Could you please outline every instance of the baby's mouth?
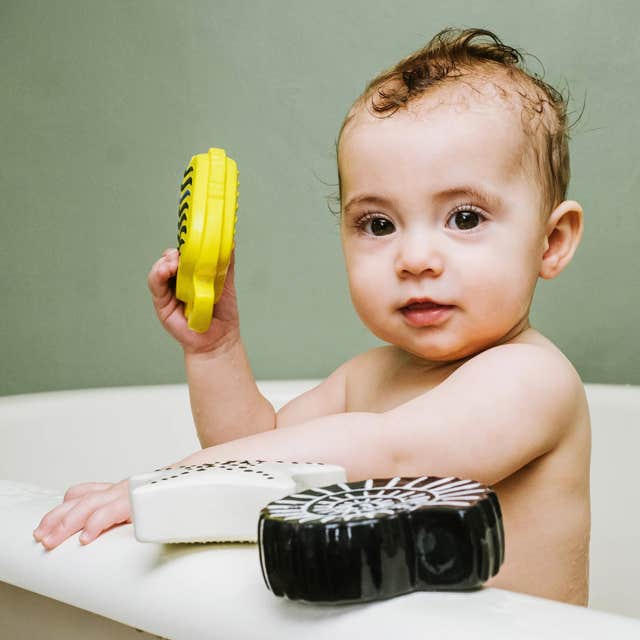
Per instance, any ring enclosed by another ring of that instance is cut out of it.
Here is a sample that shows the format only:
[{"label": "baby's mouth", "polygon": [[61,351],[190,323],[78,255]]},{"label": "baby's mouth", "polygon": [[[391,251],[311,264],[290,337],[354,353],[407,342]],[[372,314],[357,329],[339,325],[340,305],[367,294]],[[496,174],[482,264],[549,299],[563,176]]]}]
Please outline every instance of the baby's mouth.
[{"label": "baby's mouth", "polygon": [[449,305],[441,304],[429,299],[424,299],[422,300],[410,300],[409,303],[400,308],[401,311],[425,311],[451,307],[454,305]]},{"label": "baby's mouth", "polygon": [[399,309],[407,322],[413,327],[422,328],[439,325],[445,322],[452,312],[454,305],[447,305],[441,304],[429,299],[410,299],[408,303]]}]

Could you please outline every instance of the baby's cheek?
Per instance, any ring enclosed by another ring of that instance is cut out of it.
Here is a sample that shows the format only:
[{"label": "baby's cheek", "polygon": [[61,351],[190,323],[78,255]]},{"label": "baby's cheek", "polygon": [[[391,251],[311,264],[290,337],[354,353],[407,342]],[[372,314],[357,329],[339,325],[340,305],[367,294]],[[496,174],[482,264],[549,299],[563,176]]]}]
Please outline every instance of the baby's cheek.
[{"label": "baby's cheek", "polygon": [[386,319],[385,315],[388,311],[389,304],[388,297],[381,288],[381,285],[376,286],[375,282],[375,278],[367,277],[358,282],[350,281],[350,291],[352,304],[358,316],[364,325],[377,336],[383,340],[387,340],[390,337],[383,331]]},{"label": "baby's cheek", "polygon": [[358,290],[352,290],[352,302],[356,312],[364,324],[368,326],[375,324],[376,320],[380,313],[380,304],[376,305],[375,292],[371,292],[368,296],[366,290],[360,289]]},{"label": "baby's cheek", "polygon": [[348,278],[350,293],[353,304],[357,311],[367,309],[375,302],[376,294],[376,288],[375,284],[376,278],[373,273],[368,273],[366,269],[361,266],[352,266],[348,272]]},{"label": "baby's cheek", "polygon": [[507,330],[525,314],[529,306],[532,295],[532,284],[531,275],[519,264],[507,265],[503,263],[495,265],[493,269],[485,271],[482,277],[475,276],[468,290],[473,292],[472,305],[476,322],[489,330],[494,329],[498,331]]}]

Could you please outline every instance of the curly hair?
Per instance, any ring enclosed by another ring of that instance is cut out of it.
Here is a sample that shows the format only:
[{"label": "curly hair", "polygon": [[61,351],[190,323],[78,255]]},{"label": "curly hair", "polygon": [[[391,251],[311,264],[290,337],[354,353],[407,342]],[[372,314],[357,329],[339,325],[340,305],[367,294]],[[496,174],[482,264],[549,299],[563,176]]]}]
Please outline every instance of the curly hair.
[{"label": "curly hair", "polygon": [[[541,190],[542,215],[547,215],[565,199],[570,178],[569,141],[569,127],[567,123],[567,108],[568,100],[536,74],[532,74],[527,70],[521,51],[506,45],[492,32],[482,28],[457,29],[450,27],[439,32],[423,47],[381,73],[368,83],[363,93],[356,99],[343,122],[336,143],[336,154],[345,127],[362,108],[370,108],[369,112],[376,117],[389,117],[428,92],[469,80],[489,81],[498,78],[507,78],[506,87],[493,84],[503,98],[519,98],[523,130],[531,142],[533,164]],[[339,184],[338,200],[341,201],[342,184],[338,166]],[[490,41],[480,39],[487,36]]]}]

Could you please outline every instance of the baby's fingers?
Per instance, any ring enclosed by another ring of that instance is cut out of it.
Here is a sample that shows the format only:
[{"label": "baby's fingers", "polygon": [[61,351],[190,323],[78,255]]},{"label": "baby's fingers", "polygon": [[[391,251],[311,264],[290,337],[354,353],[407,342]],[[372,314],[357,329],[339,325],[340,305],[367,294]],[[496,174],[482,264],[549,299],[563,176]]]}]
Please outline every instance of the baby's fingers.
[{"label": "baby's fingers", "polygon": [[74,508],[78,500],[73,501],[67,501],[57,506],[46,514],[33,532],[33,536],[36,541],[40,542],[54,529],[58,526],[60,519],[64,517],[68,511]]},{"label": "baby's fingers", "polygon": [[70,487],[66,492],[63,499],[64,502],[82,497],[88,493],[94,491],[98,491],[106,489],[113,485],[110,483],[100,483],[95,482],[91,483],[83,483]]},{"label": "baby's fingers", "polygon": [[[93,513],[105,504],[112,500],[112,494],[108,491],[103,491],[80,499],[76,501],[71,501],[64,503],[57,508],[56,518],[57,522],[41,540],[44,547],[50,550],[54,548],[72,535],[83,529],[85,524]],[[62,508],[67,505],[71,507],[67,510],[63,512]]]},{"label": "baby's fingers", "polygon": [[91,515],[84,526],[84,530],[80,537],[80,543],[85,544],[90,543],[104,531],[117,524],[131,522],[129,500],[125,497],[119,497],[96,511]]},{"label": "baby's fingers", "polygon": [[147,281],[149,289],[155,301],[157,301],[162,305],[167,303],[167,296],[171,297],[171,289],[169,285],[169,280],[177,274],[178,264],[178,252],[174,249],[168,249],[163,253],[163,257],[156,261],[149,273]]}]

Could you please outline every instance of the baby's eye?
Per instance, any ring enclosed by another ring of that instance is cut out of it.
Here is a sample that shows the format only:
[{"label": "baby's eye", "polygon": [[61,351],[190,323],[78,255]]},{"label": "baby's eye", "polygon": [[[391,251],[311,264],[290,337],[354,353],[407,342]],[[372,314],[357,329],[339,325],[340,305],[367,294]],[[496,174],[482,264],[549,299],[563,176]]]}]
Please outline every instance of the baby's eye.
[{"label": "baby's eye", "polygon": [[368,234],[376,236],[381,236],[391,234],[395,229],[393,223],[386,218],[375,215],[366,215],[357,222],[357,228]]},{"label": "baby's eye", "polygon": [[458,230],[468,230],[477,227],[485,216],[474,208],[466,205],[465,207],[456,211],[450,216],[449,221],[453,220]]}]

